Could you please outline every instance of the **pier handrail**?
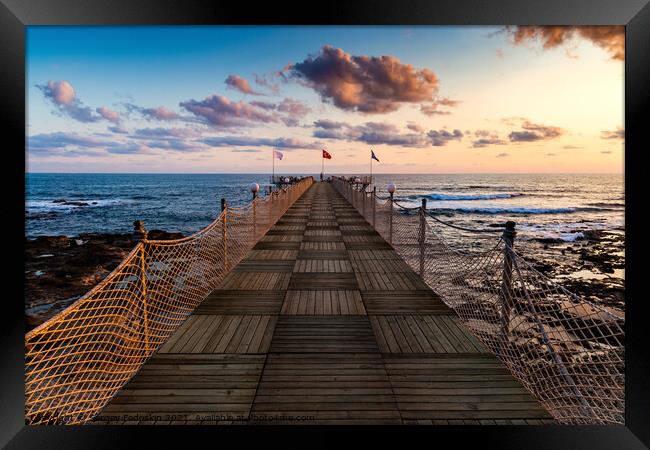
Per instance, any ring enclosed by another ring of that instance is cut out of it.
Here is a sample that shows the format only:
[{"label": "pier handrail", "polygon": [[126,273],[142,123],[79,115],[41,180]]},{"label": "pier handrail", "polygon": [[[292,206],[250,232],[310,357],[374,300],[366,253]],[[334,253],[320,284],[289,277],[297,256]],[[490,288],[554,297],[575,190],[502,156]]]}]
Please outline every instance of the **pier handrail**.
[{"label": "pier handrail", "polygon": [[[395,201],[392,194],[384,203],[377,201],[376,189],[370,193],[357,190],[343,178],[333,177],[332,184],[421,277],[457,314],[468,330],[499,358],[510,371],[547,409],[562,424],[624,424],[624,315],[622,311],[604,306],[578,296],[539,272],[516,250],[514,222],[493,230],[472,229],[441,220],[424,205],[417,208],[404,208]],[[480,251],[474,251],[450,232],[460,230],[485,239],[487,243]]]},{"label": "pier handrail", "polygon": [[144,230],[141,240],[113,272],[81,298],[49,320],[27,333],[25,337],[25,356],[26,422],[30,424],[80,424],[92,419],[138,371],[146,361],[182,324],[191,313],[224,278],[266,232],[313,183],[313,177],[307,177],[264,198],[256,198],[245,207],[230,207],[223,201],[221,214],[209,225],[191,236],[173,240],[147,240]]}]

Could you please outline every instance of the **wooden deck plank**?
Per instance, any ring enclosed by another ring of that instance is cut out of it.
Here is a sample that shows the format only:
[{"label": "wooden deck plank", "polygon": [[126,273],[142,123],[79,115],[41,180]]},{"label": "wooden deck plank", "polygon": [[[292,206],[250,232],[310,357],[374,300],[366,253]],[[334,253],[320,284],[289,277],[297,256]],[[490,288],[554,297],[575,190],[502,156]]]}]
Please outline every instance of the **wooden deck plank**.
[{"label": "wooden deck plank", "polygon": [[421,290],[413,291],[397,291],[375,290],[371,291],[361,290],[361,294],[365,306],[370,314],[407,314],[411,313],[416,314],[445,314],[454,315],[453,311],[447,306],[442,301],[437,295],[430,291]]},{"label": "wooden deck plank", "polygon": [[477,346],[464,334],[460,330],[461,325],[456,317],[440,315],[408,315],[371,316],[371,322],[381,353],[397,353],[401,354],[420,353],[488,353],[487,349],[477,342]]},{"label": "wooden deck plank", "polygon": [[352,273],[353,271],[352,266],[348,259],[331,259],[320,258],[316,259],[297,259],[293,268],[293,273],[310,273],[314,272],[329,273]]},{"label": "wooden deck plank", "polygon": [[[209,414],[247,418],[250,411],[265,359],[262,355],[201,355],[201,359],[178,359],[179,355],[154,356],[144,365],[148,369],[140,371],[99,415],[103,417],[111,416],[132,422],[144,422],[173,421],[185,423]],[[173,379],[163,376],[153,376],[152,367],[166,366],[168,362],[174,362],[175,367]],[[205,384],[205,376],[213,378],[210,384]],[[241,376],[244,372],[250,376]],[[196,369],[202,366],[203,370]]]},{"label": "wooden deck plank", "polygon": [[253,290],[217,290],[212,293],[194,310],[193,314],[278,314],[282,305],[285,294],[284,290],[267,291]]},{"label": "wooden deck plank", "polygon": [[293,290],[353,290],[357,289],[357,282],[353,273],[293,273],[290,281],[288,285],[288,289]]},{"label": "wooden deck plank", "polygon": [[[541,406],[505,369],[492,355],[464,355],[460,357],[447,358],[439,355],[419,356],[388,355],[384,354],[383,358],[402,418],[408,420],[432,419],[439,420],[483,420],[506,419],[549,419],[550,415]],[[491,375],[501,375],[504,379],[492,386],[484,385],[485,379]],[[439,379],[440,374],[453,373],[457,374],[454,380],[441,385]],[[471,377],[475,380],[470,383],[461,380],[459,374]]]},{"label": "wooden deck plank", "polygon": [[[359,291],[351,290],[347,291],[343,290],[288,290],[282,307],[281,314],[292,315],[316,315],[320,316],[341,314],[342,315],[366,315],[366,311],[363,305]],[[305,308],[301,309],[299,306],[301,301],[309,301],[313,302],[313,307]],[[311,296],[313,296],[313,300],[306,300]]]},{"label": "wooden deck plank", "polygon": [[[337,315],[323,316],[279,316],[275,330],[270,350],[271,353],[306,352],[378,352],[378,348],[368,319],[363,316],[344,316],[337,312]],[[335,311],[340,311],[335,308],[331,308]]]},{"label": "wooden deck plank", "polygon": [[[288,354],[271,354],[268,358],[252,409],[252,416],[267,417],[277,415],[310,417],[304,422],[313,423],[374,423],[401,423],[401,419],[397,410],[394,396],[380,356],[375,353],[325,353],[307,354],[303,353],[298,355]],[[323,382],[323,374],[332,374],[333,381]],[[346,380],[339,384],[339,378]],[[258,423],[266,423],[263,419]]]}]

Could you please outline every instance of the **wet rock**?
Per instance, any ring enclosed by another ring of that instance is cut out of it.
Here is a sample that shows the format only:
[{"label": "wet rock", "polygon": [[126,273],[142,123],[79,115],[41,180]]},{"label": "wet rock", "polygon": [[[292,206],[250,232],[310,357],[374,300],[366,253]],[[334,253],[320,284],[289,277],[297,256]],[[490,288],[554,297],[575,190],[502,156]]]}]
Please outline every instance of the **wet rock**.
[{"label": "wet rock", "polygon": [[71,201],[70,202],[66,202],[62,203],[65,205],[74,206],[89,206],[89,203],[85,202],[77,201]]},{"label": "wet rock", "polygon": [[[52,201],[52,203],[64,205],[75,206],[89,206],[89,203],[81,201],[71,201],[64,199],[57,199]],[[93,202],[93,204],[97,204],[97,202]]]},{"label": "wet rock", "polygon": [[147,238],[150,240],[173,240],[182,238],[185,236],[181,233],[175,232],[166,232],[168,231],[154,229],[147,232]]},{"label": "wet rock", "polygon": [[[47,320],[87,292],[103,279],[118,265],[134,246],[130,233],[83,233],[76,237],[56,236],[41,236],[34,239],[25,239],[25,300],[28,330]],[[176,239],[184,237],[181,233],[168,232],[161,230],[152,230],[153,236],[149,239]],[[47,257],[38,257],[42,255],[52,255]]]},{"label": "wet rock", "polygon": [[[562,239],[558,238],[537,238],[536,241],[543,244],[559,244],[563,242]],[[548,248],[548,245],[546,245],[545,248]]]},{"label": "wet rock", "polygon": [[599,240],[603,235],[603,231],[599,230],[587,230],[583,232],[583,238],[584,240],[595,241]]}]

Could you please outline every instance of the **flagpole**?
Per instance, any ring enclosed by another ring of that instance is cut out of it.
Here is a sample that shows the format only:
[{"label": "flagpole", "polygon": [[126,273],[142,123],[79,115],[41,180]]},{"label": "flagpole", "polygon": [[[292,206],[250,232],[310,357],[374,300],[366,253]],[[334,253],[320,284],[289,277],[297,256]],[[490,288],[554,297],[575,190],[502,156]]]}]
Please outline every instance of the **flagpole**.
[{"label": "flagpole", "polygon": [[324,154],[322,150],[321,152],[322,162],[321,177],[321,181],[323,180],[324,174]]},{"label": "flagpole", "polygon": [[275,153],[275,149],[272,149],[272,178],[271,182],[274,183],[274,167]]}]

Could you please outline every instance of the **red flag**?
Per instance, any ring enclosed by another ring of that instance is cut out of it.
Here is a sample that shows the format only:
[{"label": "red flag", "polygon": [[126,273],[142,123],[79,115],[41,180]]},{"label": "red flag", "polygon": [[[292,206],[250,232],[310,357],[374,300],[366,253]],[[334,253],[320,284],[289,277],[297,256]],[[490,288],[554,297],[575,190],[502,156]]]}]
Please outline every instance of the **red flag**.
[{"label": "red flag", "polygon": [[323,152],[322,157],[326,159],[331,159],[332,157],[327,151],[323,149]]}]

